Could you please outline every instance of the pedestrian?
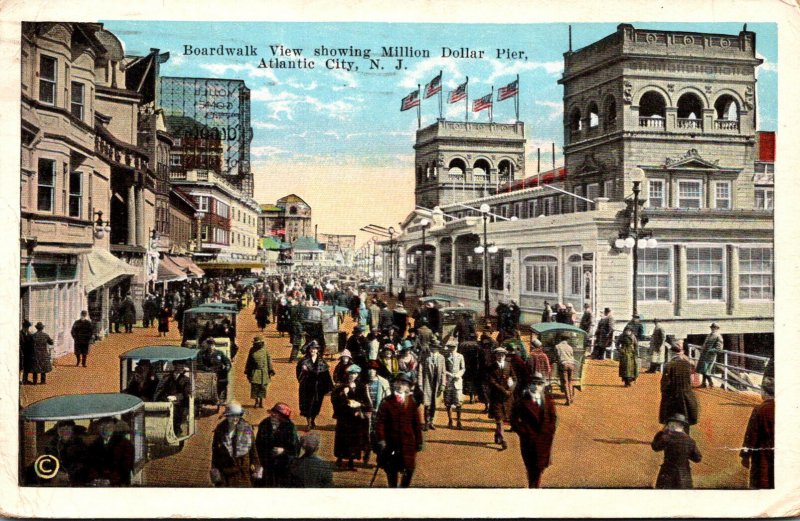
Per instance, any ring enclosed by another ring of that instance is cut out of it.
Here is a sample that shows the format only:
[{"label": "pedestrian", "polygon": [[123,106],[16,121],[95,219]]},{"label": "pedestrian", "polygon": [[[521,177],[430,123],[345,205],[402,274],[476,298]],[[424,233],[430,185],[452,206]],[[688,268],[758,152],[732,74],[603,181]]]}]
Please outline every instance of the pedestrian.
[{"label": "pedestrian", "polygon": [[495,421],[495,428],[494,443],[501,445],[501,450],[507,450],[507,443],[503,436],[503,423],[509,421],[517,378],[511,363],[506,360],[507,350],[501,347],[494,348],[495,361],[487,375],[489,410],[489,417]]},{"label": "pedestrian", "polygon": [[255,444],[263,472],[260,486],[270,488],[289,486],[289,465],[299,452],[299,437],[295,426],[291,419],[291,409],[287,404],[280,402],[274,405],[270,411],[270,415],[259,424]]},{"label": "pedestrian", "polygon": [[465,371],[462,378],[463,388],[463,394],[468,395],[470,399],[470,403],[474,403],[476,395],[479,394],[479,388],[481,384],[480,371],[481,360],[482,354],[478,342],[474,340],[459,342],[458,347],[458,351],[464,357]]},{"label": "pedestrian", "polygon": [[80,318],[73,323],[71,330],[71,334],[74,344],[74,352],[76,359],[76,366],[81,366],[86,367],[86,358],[88,354],[90,345],[94,338],[94,330],[92,322],[88,317],[88,311],[83,310],[80,314]]},{"label": "pedestrian", "polygon": [[687,424],[686,430],[688,434],[690,425],[695,425],[699,419],[699,406],[691,384],[692,367],[691,362],[684,352],[684,344],[682,340],[676,340],[671,349],[674,356],[664,367],[660,383],[661,397],[659,408],[659,423],[666,424],[668,419],[678,413],[683,414]]},{"label": "pedestrian", "polygon": [[366,338],[363,334],[364,332],[364,328],[360,326],[354,327],[352,335],[348,339],[346,343],[346,350],[350,353],[353,363],[357,364],[363,367],[366,366],[369,349]]},{"label": "pedestrian", "polygon": [[366,388],[357,384],[362,368],[354,364],[347,368],[348,381],[335,387],[331,394],[331,401],[336,421],[334,444],[334,454],[337,468],[343,468],[343,460],[348,460],[348,470],[355,471],[354,460],[360,460],[369,450],[369,423],[368,414],[372,412],[369,398]]},{"label": "pedestrian", "polygon": [[23,319],[19,337],[20,361],[20,369],[22,372],[21,384],[28,385],[32,383],[29,378],[29,374],[33,371],[31,369],[35,355],[34,352],[34,347],[33,336],[30,332],[31,322],[27,319]]},{"label": "pedestrian", "polygon": [[267,394],[271,379],[276,374],[273,368],[271,356],[267,348],[265,340],[262,336],[256,336],[248,355],[245,368],[245,374],[251,386],[250,397],[255,400],[254,407],[259,408],[265,407],[263,401]]},{"label": "pedestrian", "polygon": [[631,319],[626,326],[631,328],[634,337],[639,341],[645,340],[645,327],[641,320],[641,316],[638,314],[633,314]]},{"label": "pedestrian", "polygon": [[434,419],[436,408],[436,400],[443,394],[445,386],[445,359],[439,351],[440,347],[438,341],[434,339],[431,343],[429,349],[422,351],[418,365],[418,374],[417,381],[423,393],[424,413],[424,421],[423,430],[435,430]]},{"label": "pedestrian", "polygon": [[131,476],[134,466],[134,445],[126,436],[128,428],[126,424],[111,417],[100,419],[98,430],[98,436],[88,448],[88,479],[96,485],[116,487],[131,486]]},{"label": "pedestrian", "polygon": [[706,386],[713,388],[714,384],[711,377],[717,356],[724,348],[723,336],[719,333],[720,328],[715,322],[710,325],[711,332],[704,341],[700,355],[697,364],[697,373],[702,374],[702,382],[700,387],[705,388]]},{"label": "pedestrian", "polygon": [[652,450],[657,452],[664,451],[664,459],[656,481],[655,488],[660,489],[692,489],[693,485],[690,465],[690,461],[697,463],[701,462],[702,456],[695,442],[685,431],[688,426],[686,418],[681,414],[675,414],[668,418],[664,429],[656,433],[651,445]]},{"label": "pedestrian", "polygon": [[375,432],[375,424],[377,417],[377,413],[383,400],[391,394],[391,387],[389,381],[379,375],[379,369],[380,363],[377,361],[370,361],[368,367],[366,380],[360,384],[364,386],[370,405],[370,412],[368,413],[369,427],[369,445],[363,460],[366,466],[369,461],[370,450],[377,453],[377,440]]},{"label": "pedestrian", "polygon": [[527,367],[528,373],[532,375],[536,373],[542,374],[545,380],[545,389],[548,390],[551,379],[551,366],[549,358],[543,349],[543,345],[539,338],[539,334],[536,330],[531,330],[530,355],[526,363]]},{"label": "pedestrian", "polygon": [[408,315],[407,311],[402,303],[398,302],[395,306],[393,313],[393,324],[397,329],[398,335],[402,338],[406,333],[408,325]]},{"label": "pedestrian", "polygon": [[306,355],[296,366],[296,377],[299,383],[299,397],[300,415],[307,419],[307,431],[316,427],[315,420],[319,413],[325,395],[332,391],[333,385],[328,365],[320,353],[319,345],[315,340],[308,344]]},{"label": "pedestrian", "polygon": [[243,417],[245,413],[241,405],[237,402],[227,403],[224,415],[224,420],[217,425],[213,432],[210,476],[212,484],[216,487],[246,487],[252,484],[251,480],[263,472],[257,459],[253,428]]},{"label": "pedestrian", "polygon": [[132,333],[132,329],[136,319],[136,311],[134,303],[130,293],[128,293],[120,305],[121,322],[125,327],[125,333]]},{"label": "pedestrian", "polygon": [[37,322],[35,326],[36,332],[32,335],[33,351],[32,363],[30,367],[33,374],[33,384],[37,385],[37,375],[41,384],[46,384],[46,375],[53,370],[53,348],[54,342],[50,336],[44,332],[45,325],[41,322]]},{"label": "pedestrian", "polygon": [[217,377],[217,395],[222,403],[227,401],[227,389],[229,378],[229,374],[232,367],[231,361],[222,351],[215,348],[215,343],[213,338],[208,338],[202,344],[196,359],[197,371],[211,372],[215,373]]},{"label": "pedestrian", "polygon": [[458,352],[458,344],[445,345],[444,353],[445,367],[445,380],[444,403],[447,412],[448,420],[448,428],[453,429],[453,421],[452,412],[456,411],[456,429],[462,430],[463,426],[461,420],[461,416],[463,401],[463,379],[466,369],[464,356]]},{"label": "pedestrian", "polygon": [[622,380],[625,387],[630,387],[638,376],[638,342],[631,328],[627,326],[617,341],[617,348],[619,355],[619,376]]},{"label": "pedestrian", "polygon": [[545,300],[543,304],[543,309],[541,317],[541,322],[546,323],[550,322],[554,319],[552,309],[548,301]]},{"label": "pedestrian", "polygon": [[318,455],[318,451],[320,444],[320,438],[318,434],[312,432],[304,435],[300,440],[301,455],[289,464],[289,486],[296,488],[329,488],[333,486],[333,472],[330,463],[324,460]]},{"label": "pedestrian", "polygon": [[414,349],[418,353],[428,350],[434,338],[434,332],[429,325],[427,317],[422,317],[416,327],[416,337]]},{"label": "pedestrian", "polygon": [[586,332],[586,338],[590,339],[593,333],[594,322],[594,318],[592,310],[590,304],[584,304],[584,311],[579,322],[579,328]]},{"label": "pedestrian", "polygon": [[169,323],[172,313],[171,308],[165,304],[158,310],[158,330],[159,336],[163,336],[166,337],[169,330]]},{"label": "pedestrian", "polygon": [[774,379],[766,376],[762,382],[763,402],[754,408],[751,414],[744,437],[743,446],[740,455],[742,465],[750,470],[749,475],[749,487],[753,489],[775,489],[774,474],[774,458],[775,454],[774,435],[774,413],[775,409],[774,390]]},{"label": "pedestrian", "polygon": [[382,348],[379,356],[376,362],[379,362],[378,371],[378,375],[390,381],[393,380],[400,370],[398,361],[395,355],[395,346],[390,343],[386,343]]},{"label": "pedestrian", "polygon": [[349,349],[344,349],[339,355],[337,364],[334,368],[332,378],[334,384],[338,384],[345,383],[347,379],[346,374],[347,367],[353,364],[352,358]]},{"label": "pedestrian", "polygon": [[565,395],[566,405],[569,406],[574,400],[574,391],[572,381],[574,375],[576,360],[575,362],[573,346],[569,342],[569,334],[562,334],[559,338],[559,342],[555,347],[561,388]]},{"label": "pedestrian", "polygon": [[392,384],[393,394],[382,401],[379,409],[375,427],[379,457],[378,466],[385,470],[389,487],[394,488],[398,487],[398,474],[403,473],[399,485],[404,488],[409,487],[416,467],[416,453],[423,449],[422,423],[418,406],[411,396],[411,386],[414,380],[406,373],[400,373]]},{"label": "pedestrian", "polygon": [[539,488],[541,484],[541,476],[543,472],[551,463],[551,451],[557,425],[557,416],[555,406],[551,395],[543,391],[546,383],[544,376],[537,372],[532,375],[530,384],[522,394],[521,398],[513,406],[510,418],[512,429],[519,435],[521,455],[526,469],[529,488]]},{"label": "pedestrian", "polygon": [[404,288],[403,286],[398,294],[398,302],[402,303],[404,305],[406,301],[406,294],[405,287]]},{"label": "pedestrian", "polygon": [[109,321],[113,326],[113,333],[120,333],[120,325],[122,321],[121,307],[121,303],[118,295],[115,294],[111,302],[109,310]]},{"label": "pedestrian", "polygon": [[298,356],[300,350],[300,346],[303,344],[304,328],[302,320],[304,312],[304,307],[298,302],[292,300],[289,310],[290,318],[291,353],[290,351],[289,362],[293,362]]},{"label": "pedestrian", "polygon": [[651,334],[650,341],[650,366],[647,372],[652,373],[659,372],[662,366],[665,362],[666,355],[665,350],[665,333],[658,320],[659,319],[653,319],[654,328]]},{"label": "pedestrian", "polygon": [[412,349],[412,345],[410,341],[406,340],[400,346],[397,358],[398,366],[398,372],[408,372],[416,374],[418,362],[418,360]]},{"label": "pedestrian", "polygon": [[491,335],[491,331],[486,330],[482,332],[479,342],[479,359],[478,376],[480,383],[478,390],[478,398],[480,402],[484,403],[485,407],[484,412],[489,413],[489,388],[488,377],[496,362],[496,357],[494,350],[498,347]]},{"label": "pedestrian", "polygon": [[604,310],[604,316],[600,320],[595,331],[595,342],[593,355],[592,357],[597,360],[602,360],[604,357],[606,349],[612,346],[613,342],[614,326],[614,319],[611,308],[606,307]]}]

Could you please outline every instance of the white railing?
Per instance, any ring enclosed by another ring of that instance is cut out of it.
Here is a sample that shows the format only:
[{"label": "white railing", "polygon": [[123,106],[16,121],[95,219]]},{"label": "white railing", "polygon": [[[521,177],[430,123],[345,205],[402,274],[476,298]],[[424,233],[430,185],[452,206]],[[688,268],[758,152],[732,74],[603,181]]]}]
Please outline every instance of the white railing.
[{"label": "white railing", "polygon": [[702,120],[698,119],[688,118],[677,118],[677,128],[682,129],[703,129],[703,124]]},{"label": "white railing", "polygon": [[665,127],[664,118],[660,117],[639,117],[639,126],[654,129],[658,129],[663,130]]},{"label": "white railing", "polygon": [[[770,358],[756,355],[724,350],[717,355],[717,360],[711,370],[714,376],[722,381],[721,387],[727,390],[738,390],[742,388],[754,390],[760,390],[765,368]],[[696,363],[702,351],[702,346],[689,344],[689,358]],[[743,362],[748,359],[756,362],[760,369],[753,369],[744,367]],[[739,358],[738,365],[732,362]]]},{"label": "white railing", "polygon": [[739,130],[739,122],[734,120],[728,120],[722,119],[724,120],[715,120],[714,125],[715,129],[720,130]]}]

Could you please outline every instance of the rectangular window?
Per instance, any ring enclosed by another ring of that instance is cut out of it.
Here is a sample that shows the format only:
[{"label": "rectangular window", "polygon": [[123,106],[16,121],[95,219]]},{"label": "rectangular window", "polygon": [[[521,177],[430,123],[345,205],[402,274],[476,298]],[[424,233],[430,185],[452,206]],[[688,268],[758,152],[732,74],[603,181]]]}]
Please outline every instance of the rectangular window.
[{"label": "rectangular window", "polygon": [[[576,212],[582,212],[587,210],[588,203],[585,200],[576,198],[575,201],[575,208]],[[575,195],[579,196],[584,197],[584,187],[579,185],[574,187],[574,191]]]},{"label": "rectangular window", "polygon": [[170,154],[170,165],[173,166],[180,166],[181,164],[181,156],[178,154]]},{"label": "rectangular window", "polygon": [[666,206],[665,192],[664,188],[665,184],[664,180],[656,179],[648,180],[648,203],[650,208],[662,208]]},{"label": "rectangular window", "polygon": [[523,203],[519,202],[518,203],[514,203],[514,207],[513,216],[517,217],[518,218],[522,218],[523,216]]},{"label": "rectangular window", "polygon": [[68,204],[69,210],[69,216],[81,218],[82,214],[82,172],[71,172],[69,175],[69,200]]},{"label": "rectangular window", "polygon": [[739,299],[772,299],[774,286],[773,263],[773,248],[739,248]]},{"label": "rectangular window", "polygon": [[528,218],[532,218],[536,216],[537,207],[536,200],[532,199],[533,200],[529,200],[527,204],[528,208]]},{"label": "rectangular window", "polygon": [[48,159],[39,159],[38,164],[38,182],[37,207],[39,211],[51,212],[54,211],[54,201],[56,170],[56,161]]},{"label": "rectangular window", "polygon": [[547,197],[545,198],[544,199],[544,215],[552,215],[553,213],[553,202],[551,197]]},{"label": "rectangular window", "polygon": [[774,189],[770,188],[755,188],[755,209],[773,209],[774,197]]},{"label": "rectangular window", "polygon": [[208,241],[209,239],[209,226],[204,224],[201,228],[201,237],[202,241]]},{"label": "rectangular window", "polygon": [[56,99],[57,59],[48,56],[40,55],[39,87],[39,100],[48,104],[55,105]]},{"label": "rectangular window", "polygon": [[586,195],[587,198],[593,201],[599,197],[599,183],[593,183],[588,185],[587,184]]},{"label": "rectangular window", "polygon": [[604,183],[604,197],[611,199],[613,199],[614,193],[614,180],[606,180]]},{"label": "rectangular window", "polygon": [[678,208],[693,209],[697,209],[702,208],[703,194],[703,186],[701,181],[693,180],[689,181],[678,181]]},{"label": "rectangular window", "polygon": [[581,266],[571,266],[570,290],[572,295],[581,295],[581,281],[582,275]]},{"label": "rectangular window", "polygon": [[216,206],[216,214],[224,218],[228,218],[229,214],[229,205],[226,204],[219,201],[217,201]]},{"label": "rectangular window", "polygon": [[710,247],[700,247],[698,248],[687,248],[687,299],[692,300],[720,300],[724,298],[723,292],[724,276],[724,261],[722,248]]},{"label": "rectangular window", "polygon": [[209,197],[207,196],[197,196],[196,198],[198,206],[198,210],[204,212],[208,212],[209,208]]},{"label": "rectangular window", "polygon": [[84,85],[77,82],[71,82],[71,112],[73,116],[82,121],[84,117]]},{"label": "rectangular window", "polygon": [[718,209],[731,209],[731,185],[730,181],[718,181],[714,183],[714,207]]},{"label": "rectangular window", "polygon": [[662,248],[650,248],[640,249],[638,255],[637,290],[637,300],[642,301],[671,301],[672,273],[671,248],[666,247]]},{"label": "rectangular window", "polygon": [[525,278],[523,286],[526,293],[531,293],[556,294],[558,290],[558,270],[555,258],[547,256],[533,257],[523,263]]}]

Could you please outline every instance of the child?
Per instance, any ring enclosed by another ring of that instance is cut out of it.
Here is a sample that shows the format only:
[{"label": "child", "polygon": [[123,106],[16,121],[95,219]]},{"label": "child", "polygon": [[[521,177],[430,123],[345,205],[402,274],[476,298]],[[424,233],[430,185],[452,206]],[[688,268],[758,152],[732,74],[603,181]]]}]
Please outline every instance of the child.
[{"label": "child", "polygon": [[688,422],[683,414],[676,413],[668,418],[664,429],[656,434],[651,444],[653,451],[664,451],[664,461],[660,469],[655,486],[659,489],[693,489],[690,462],[700,463],[702,457],[695,442],[685,431],[688,426]]}]

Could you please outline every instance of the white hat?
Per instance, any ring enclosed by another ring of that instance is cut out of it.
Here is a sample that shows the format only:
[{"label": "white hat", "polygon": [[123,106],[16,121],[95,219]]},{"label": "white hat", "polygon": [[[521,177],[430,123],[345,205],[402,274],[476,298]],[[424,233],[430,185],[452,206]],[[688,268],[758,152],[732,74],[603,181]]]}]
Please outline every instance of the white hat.
[{"label": "white hat", "polygon": [[244,411],[242,405],[238,402],[234,401],[227,404],[225,409],[224,416],[244,416]]}]

